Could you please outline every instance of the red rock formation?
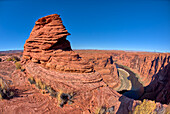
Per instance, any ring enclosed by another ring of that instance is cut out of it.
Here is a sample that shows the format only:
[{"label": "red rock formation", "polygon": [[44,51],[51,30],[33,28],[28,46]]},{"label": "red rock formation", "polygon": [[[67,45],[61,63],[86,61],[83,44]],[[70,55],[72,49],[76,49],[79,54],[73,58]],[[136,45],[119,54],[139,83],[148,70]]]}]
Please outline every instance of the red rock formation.
[{"label": "red rock formation", "polygon": [[[93,60],[95,56],[99,58],[103,57],[104,56],[109,58],[110,56],[112,60],[112,61],[122,65],[127,66],[132,70],[139,75],[140,79],[139,80],[146,86],[151,82],[153,75],[157,74],[157,73],[165,67],[170,61],[170,53],[160,53],[142,52],[133,52],[117,51],[95,50],[77,50],[76,52],[80,54],[81,55],[79,56],[86,57],[87,60]],[[101,65],[97,65],[97,67],[99,66]]]},{"label": "red rock formation", "polygon": [[[27,61],[25,65],[26,71],[22,73],[20,70],[16,70],[15,66],[13,62],[0,62],[0,77],[9,82],[15,87],[17,94],[14,98],[7,100],[0,100],[0,113],[6,113],[10,114],[17,113],[69,113],[73,114],[78,113],[83,113],[87,114],[99,112],[99,109],[103,109],[102,111],[113,113],[124,114],[129,113],[133,111],[136,105],[140,104],[140,102],[126,97],[118,93],[108,86],[107,85],[102,77],[103,74],[107,74],[106,68],[113,65],[110,56],[103,54],[102,55],[94,53],[94,55],[99,55],[92,60],[92,53],[89,62],[92,62],[96,71],[102,67],[105,69],[102,73],[94,72],[96,73],[78,73],[58,72],[44,68],[41,64],[32,63],[31,61]],[[42,94],[40,90],[35,87],[35,86],[28,83],[27,79],[30,75],[36,79],[40,79],[47,84],[52,86],[56,91],[61,90],[66,93],[72,92],[73,91],[77,93],[73,98],[74,103],[70,104],[65,104],[63,108],[59,107],[57,98],[50,97],[48,94]],[[169,79],[169,67],[164,67],[162,71],[159,75],[160,77],[155,78],[155,81],[151,87],[154,87],[155,89],[148,88],[147,92],[155,92],[152,90],[157,90],[157,87],[154,84],[167,82]],[[163,91],[156,91],[157,97],[160,101],[163,100],[165,93],[165,98],[169,99],[168,98],[169,93],[167,92],[169,85],[167,83],[162,90]],[[157,108],[158,112],[163,110],[161,108]],[[158,90],[161,90],[161,85]],[[145,98],[148,96],[146,94]],[[158,105],[162,107],[159,103]],[[156,81],[158,79],[160,81]],[[108,51],[103,51],[106,52]]]},{"label": "red rock formation", "polygon": [[[71,104],[72,105],[67,104],[63,107],[63,111],[66,113],[70,113],[75,110],[74,114],[75,113],[85,113],[89,114],[91,113],[95,113],[104,106],[105,113],[107,111],[111,113],[115,113],[117,112],[122,113],[126,113],[132,111],[136,103],[140,101],[135,101],[124,96],[118,93],[107,85],[100,74],[101,73],[95,72],[97,73],[86,73],[82,74],[78,73],[63,73],[54,71],[50,71],[37,64],[30,62],[25,65],[27,76],[32,77],[37,80],[38,79],[39,79],[46,83],[46,84],[51,86],[54,90],[58,92],[62,90],[62,92],[67,93],[75,93],[75,95],[73,98],[75,103]],[[61,109],[58,107],[56,107],[56,111]]]},{"label": "red rock formation", "polygon": [[107,57],[111,56],[113,60],[111,61],[114,61],[118,63],[129,67],[132,71],[136,72],[139,76],[139,78],[140,82],[146,86],[143,95],[142,94],[141,99],[147,99],[154,100],[158,102],[160,102],[164,104],[168,104],[170,101],[170,87],[170,79],[170,54],[168,53],[158,53],[138,52],[134,52],[114,51],[106,51],[102,50],[98,51],[90,50],[86,51],[88,50],[79,50],[75,52],[79,53],[82,57],[88,57],[89,59],[94,61],[95,60],[91,58],[92,54],[100,57],[107,56]]},{"label": "red rock formation", "polygon": [[157,74],[163,68],[170,62],[170,54],[166,53],[150,53],[134,52],[127,52],[125,53],[117,53],[117,56],[113,56],[113,60],[117,61],[117,63],[127,66],[132,69],[132,70],[138,74],[139,74],[140,80],[146,86],[151,82],[153,75]]},{"label": "red rock formation", "polygon": [[70,43],[66,38],[69,34],[62,23],[61,19],[58,14],[54,14],[38,19],[39,20],[35,22],[35,25],[31,33],[24,46],[23,59],[23,61],[26,61],[31,60],[31,61],[36,63],[40,63],[44,65],[49,68],[55,69],[60,71],[73,72],[91,72],[93,71],[93,67],[88,63],[84,61],[79,56],[79,55],[74,52],[71,48]]},{"label": "red rock formation", "polygon": [[158,102],[160,102],[164,104],[169,104],[170,102],[170,62],[168,65],[162,68],[162,70],[161,70],[156,74],[154,75],[154,79],[145,89],[144,95],[140,98],[143,99],[149,99],[154,100]]},{"label": "red rock formation", "polygon": [[[98,53],[98,54],[93,53],[89,54],[84,53],[86,54],[81,56],[87,61],[94,66],[94,71],[100,73],[103,79],[103,80],[109,87],[114,88],[118,88],[120,85],[121,84],[120,81],[118,74],[118,72],[115,64],[112,59],[112,56],[110,56],[106,54],[106,55],[104,54],[102,55]],[[89,56],[86,56],[87,55]]]}]

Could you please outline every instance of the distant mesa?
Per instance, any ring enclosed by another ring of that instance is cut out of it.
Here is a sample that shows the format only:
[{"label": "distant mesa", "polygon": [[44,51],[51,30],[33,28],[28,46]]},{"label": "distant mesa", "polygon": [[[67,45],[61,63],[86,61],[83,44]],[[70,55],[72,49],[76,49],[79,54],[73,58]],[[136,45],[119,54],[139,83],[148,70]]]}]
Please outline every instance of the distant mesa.
[{"label": "distant mesa", "polygon": [[37,20],[29,38],[26,41],[25,46],[24,44],[23,60],[26,62],[30,60],[33,62],[42,64],[47,67],[61,71],[70,72],[75,72],[86,73],[93,72],[93,66],[86,62],[81,58],[80,58],[78,54],[71,50],[70,42],[65,38],[69,35],[70,35],[63,24],[61,19],[58,14],[53,14],[41,18]]}]

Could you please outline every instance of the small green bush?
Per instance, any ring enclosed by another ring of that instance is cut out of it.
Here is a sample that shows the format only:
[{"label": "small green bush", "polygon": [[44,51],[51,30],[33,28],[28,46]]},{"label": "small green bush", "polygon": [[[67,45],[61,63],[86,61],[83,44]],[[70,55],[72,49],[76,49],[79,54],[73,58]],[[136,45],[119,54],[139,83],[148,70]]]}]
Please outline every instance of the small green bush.
[{"label": "small green bush", "polygon": [[18,56],[13,56],[8,58],[7,57],[6,61],[16,61],[14,62],[20,61],[20,58],[16,57]]},{"label": "small green bush", "polygon": [[12,58],[7,58],[6,61],[12,61]]},{"label": "small green bush", "polygon": [[14,61],[20,61],[20,58],[16,57],[18,56],[13,56],[12,59]]},{"label": "small green bush", "polygon": [[16,69],[21,69],[21,64],[18,62],[15,63]]}]

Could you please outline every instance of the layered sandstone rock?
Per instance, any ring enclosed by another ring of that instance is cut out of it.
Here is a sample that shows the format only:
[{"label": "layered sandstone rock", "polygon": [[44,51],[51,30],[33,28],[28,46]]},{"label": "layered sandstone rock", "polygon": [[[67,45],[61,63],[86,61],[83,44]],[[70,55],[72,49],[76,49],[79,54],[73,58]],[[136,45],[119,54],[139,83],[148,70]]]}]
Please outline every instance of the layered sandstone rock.
[{"label": "layered sandstone rock", "polygon": [[157,74],[157,73],[165,67],[170,61],[170,54],[168,53],[153,53],[131,52],[126,52],[113,54],[117,56],[113,56],[113,60],[120,64],[127,66],[133,70],[133,71],[139,75],[141,83],[142,81],[145,86],[147,86],[153,79],[153,75]]},{"label": "layered sandstone rock", "polygon": [[158,102],[160,102],[164,104],[169,104],[170,102],[170,63],[167,65],[161,70],[156,74],[154,75],[154,79],[145,89],[145,91],[142,97],[140,98],[143,99],[149,99],[154,100]]},{"label": "layered sandstone rock", "polygon": [[87,61],[94,66],[94,71],[100,73],[102,78],[103,78],[103,81],[110,87],[115,89],[119,87],[121,85],[120,80],[118,74],[117,67],[116,69],[116,64],[113,62],[112,57],[113,56],[110,56],[106,54],[107,55],[93,54],[92,53],[88,55],[87,53],[88,56],[87,57],[85,53],[84,57],[82,54],[82,57]]},{"label": "layered sandstone rock", "polygon": [[113,89],[108,86],[107,85],[100,74],[100,73],[97,72],[93,73],[86,73],[82,74],[78,73],[63,73],[50,70],[46,69],[39,65],[31,62],[28,62],[25,66],[27,75],[28,77],[32,77],[36,80],[40,79],[41,81],[46,83],[46,84],[51,86],[54,90],[58,92],[61,91],[65,93],[75,93],[75,95],[73,98],[74,103],[70,105],[67,102],[62,109],[57,106],[56,107],[56,111],[61,111],[60,113],[64,111],[66,113],[85,113],[87,114],[101,112],[102,112],[103,109],[105,113],[107,112],[111,114],[116,113],[124,113],[131,112],[135,109],[134,108],[139,101],[135,101],[124,96],[118,93]]},{"label": "layered sandstone rock", "polygon": [[[111,56],[112,61],[125,66],[126,67],[127,66],[138,75],[138,81],[143,84],[144,88],[144,90],[142,90],[142,94],[140,95],[140,99],[147,99],[154,100],[158,102],[160,102],[164,104],[169,104],[170,100],[170,87],[170,79],[170,54],[168,53],[158,53],[138,52],[134,52],[114,51],[105,51],[99,50],[101,51],[87,50],[89,51],[84,50],[78,51],[78,53],[83,57],[87,56],[89,60],[93,60],[94,61],[90,55],[96,55],[99,57],[108,56],[107,57]],[[95,65],[94,65],[94,69],[103,65],[99,65],[95,64],[98,65],[95,68]],[[100,60],[98,57],[98,63]]]},{"label": "layered sandstone rock", "polygon": [[[113,114],[111,113],[123,114],[127,114],[133,112],[138,104],[140,104],[140,101],[131,99],[124,96],[118,93],[107,85],[105,79],[102,77],[108,73],[107,67],[108,68],[113,65],[114,66],[112,59],[110,55],[91,54],[90,58],[88,62],[93,64],[96,71],[95,73],[76,73],[62,72],[58,72],[44,68],[42,65],[34,63],[28,60],[25,65],[25,72],[21,72],[20,70],[16,70],[15,66],[13,62],[0,62],[0,77],[7,81],[13,85],[15,89],[16,95],[14,98],[7,100],[0,100],[0,113],[9,113],[7,114],[19,113],[67,113],[73,114],[78,113],[83,113],[87,114],[103,112]],[[169,102],[169,69],[169,65],[163,68],[158,74],[158,76],[155,76],[155,81],[151,82],[151,86],[146,89],[143,98],[147,98],[152,99],[156,98],[159,102],[166,103],[163,101]],[[66,103],[62,108],[58,106],[58,99],[52,97],[48,94],[43,94],[42,91],[37,88],[33,85],[29,84],[27,77],[31,76],[40,80],[46,84],[52,86],[57,92],[61,90],[65,93],[75,92],[76,93],[73,99],[73,104]],[[163,105],[156,103],[158,107],[154,110],[161,113],[165,111],[163,107],[167,105]],[[94,55],[99,55],[97,56],[93,58]],[[102,66],[104,70],[102,72]]]},{"label": "layered sandstone rock", "polygon": [[[100,50],[78,50],[75,52],[79,53],[80,56],[85,57],[86,57],[87,60],[94,60],[94,56],[96,57],[98,62],[101,60],[98,58],[103,58],[104,56],[108,58],[111,58],[111,61],[115,62],[118,64],[129,67],[134,72],[139,75],[139,81],[140,81],[146,86],[153,80],[152,77],[165,67],[170,61],[170,53],[160,53],[142,52],[134,52],[118,51],[110,50],[112,51]],[[101,66],[96,64],[97,68],[98,67]],[[94,66],[95,68],[95,65]]]},{"label": "layered sandstone rock", "polygon": [[49,68],[55,69],[60,71],[73,72],[85,72],[85,73],[94,71],[93,70],[93,67],[88,63],[83,60],[83,59],[79,57],[79,55],[72,51],[70,44],[70,43],[66,38],[69,34],[62,23],[61,19],[58,14],[54,14],[38,19],[39,20],[35,22],[35,25],[31,33],[24,46],[23,59],[24,62],[31,60],[31,61],[36,63],[40,63],[44,65]]}]

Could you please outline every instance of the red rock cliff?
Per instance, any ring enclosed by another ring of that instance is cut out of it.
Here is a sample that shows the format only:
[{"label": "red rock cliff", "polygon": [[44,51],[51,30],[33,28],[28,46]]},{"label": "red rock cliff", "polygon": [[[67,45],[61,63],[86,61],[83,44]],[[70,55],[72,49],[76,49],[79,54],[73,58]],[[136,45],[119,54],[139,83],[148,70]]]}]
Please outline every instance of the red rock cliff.
[{"label": "red rock cliff", "polygon": [[60,71],[71,72],[92,72],[93,70],[93,66],[86,62],[81,58],[80,58],[78,54],[71,50],[70,42],[66,39],[66,37],[71,34],[69,34],[62,23],[61,19],[58,14],[54,14],[52,15],[46,16],[42,18],[38,19],[39,20],[35,22],[35,25],[31,33],[24,46],[23,59],[24,62],[31,60],[31,61],[36,63],[40,63],[49,68],[55,69]]},{"label": "red rock cliff", "polygon": [[140,98],[143,99],[149,99],[154,100],[158,102],[160,102],[164,104],[169,104],[170,102],[170,62],[169,64],[162,68],[158,73],[154,75],[154,79],[145,89],[145,91],[142,97]]},{"label": "red rock cliff", "polygon": [[156,53],[140,52],[114,52],[116,53],[112,53],[113,59],[113,60],[118,62],[119,63],[129,67],[133,70],[138,74],[140,75],[140,79],[143,83],[145,86],[149,84],[151,82],[153,75],[157,74],[157,73],[165,67],[170,61],[170,54],[168,53]]}]

